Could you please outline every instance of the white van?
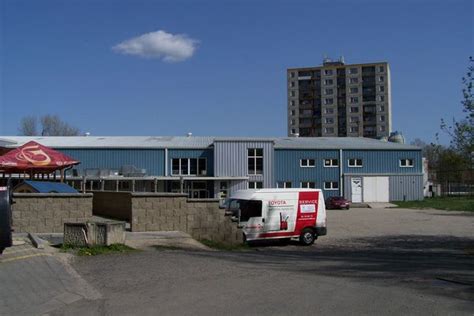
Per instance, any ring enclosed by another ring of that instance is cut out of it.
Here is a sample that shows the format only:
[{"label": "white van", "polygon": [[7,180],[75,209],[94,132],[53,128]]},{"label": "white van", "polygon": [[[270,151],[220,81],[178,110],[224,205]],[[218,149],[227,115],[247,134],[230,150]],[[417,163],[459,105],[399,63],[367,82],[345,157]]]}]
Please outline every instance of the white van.
[{"label": "white van", "polygon": [[256,190],[243,190],[235,192],[226,202],[226,214],[233,216],[243,230],[245,241],[285,238],[298,238],[303,245],[312,245],[318,236],[326,235],[326,209],[323,194],[320,189],[260,189]]}]

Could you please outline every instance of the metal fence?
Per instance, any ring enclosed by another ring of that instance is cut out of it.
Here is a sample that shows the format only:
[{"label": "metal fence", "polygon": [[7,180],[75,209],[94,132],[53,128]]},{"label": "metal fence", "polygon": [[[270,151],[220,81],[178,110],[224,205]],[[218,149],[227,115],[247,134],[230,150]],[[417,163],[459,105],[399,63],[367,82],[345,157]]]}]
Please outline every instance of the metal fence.
[{"label": "metal fence", "polygon": [[455,170],[437,170],[430,173],[431,190],[432,196],[474,196],[474,169],[457,169]]}]

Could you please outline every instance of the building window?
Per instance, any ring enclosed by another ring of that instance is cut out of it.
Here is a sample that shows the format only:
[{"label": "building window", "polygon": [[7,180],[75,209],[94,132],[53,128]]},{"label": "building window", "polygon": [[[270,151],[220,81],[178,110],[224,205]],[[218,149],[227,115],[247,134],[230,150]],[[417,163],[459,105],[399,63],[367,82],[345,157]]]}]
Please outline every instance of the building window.
[{"label": "building window", "polygon": [[292,188],[292,182],[284,181],[282,182],[277,182],[277,188]]},{"label": "building window", "polygon": [[294,119],[291,120],[291,125],[295,125],[296,124],[296,120]]},{"label": "building window", "polygon": [[300,159],[300,167],[315,167],[315,159]]},{"label": "building window", "polygon": [[380,87],[379,85],[379,90],[380,92],[384,92],[385,91],[384,87],[385,88],[382,84]]},{"label": "building window", "polygon": [[324,182],[324,189],[327,190],[337,190],[339,189],[338,182],[336,181],[331,181],[327,182]]},{"label": "building window", "polygon": [[351,97],[350,99],[350,103],[358,103],[359,101],[358,97]]},{"label": "building window", "polygon": [[351,116],[350,118],[350,122],[354,123],[359,122],[359,117],[357,116]]},{"label": "building window", "polygon": [[381,121],[379,122],[385,122],[385,116],[381,115],[383,116],[380,116],[379,120]]},{"label": "building window", "polygon": [[383,96],[379,96],[379,101],[383,101],[381,102],[385,101],[385,97],[382,95]]},{"label": "building window", "polygon": [[348,166],[351,167],[361,167],[363,166],[362,161],[362,159],[356,159],[352,158],[348,160]]},{"label": "building window", "polygon": [[379,107],[379,111],[382,112],[386,111],[385,110],[385,106],[384,105],[380,105]]},{"label": "building window", "polygon": [[349,81],[349,83],[353,84],[358,83],[358,78],[350,78]]},{"label": "building window", "polygon": [[290,106],[295,106],[295,101],[293,100],[290,101]]},{"label": "building window", "polygon": [[384,67],[383,66],[379,66],[379,72],[384,72]]},{"label": "building window", "polygon": [[291,72],[290,75],[291,78],[294,78],[295,76],[295,72]]},{"label": "building window", "polygon": [[263,187],[263,182],[259,181],[250,181],[248,184],[249,189],[262,189]]},{"label": "building window", "polygon": [[295,110],[291,110],[291,115],[294,116],[296,115],[296,111]]},{"label": "building window", "polygon": [[328,124],[333,124],[334,122],[334,118],[330,117],[326,117],[325,119],[325,123]]},{"label": "building window", "polygon": [[384,82],[384,76],[379,76],[379,82]]},{"label": "building window", "polygon": [[331,69],[325,69],[324,72],[325,75],[333,75],[333,70]]},{"label": "building window", "polygon": [[263,149],[259,148],[251,148],[253,149],[248,149],[248,174],[252,175],[259,174],[263,174]]},{"label": "building window", "polygon": [[306,182],[300,182],[300,188],[316,188],[315,183],[316,182],[310,182],[304,181]]},{"label": "building window", "polygon": [[358,127],[351,127],[350,130],[351,133],[357,133],[359,129]]},{"label": "building window", "polygon": [[382,126],[379,127],[379,129],[381,132],[385,132],[386,128],[386,127],[382,125]]},{"label": "building window", "polygon": [[402,167],[414,167],[414,163],[413,159],[400,159],[400,163],[399,166]]},{"label": "building window", "polygon": [[333,89],[325,89],[325,94],[328,95],[333,94]]},{"label": "building window", "polygon": [[291,129],[291,132],[293,135],[296,134],[296,129]]},{"label": "building window", "polygon": [[172,158],[172,175],[206,175],[207,173],[206,162],[206,158]]},{"label": "building window", "polygon": [[333,83],[333,79],[327,79],[324,81],[325,85],[332,85]]},{"label": "building window", "polygon": [[338,167],[338,159],[324,159],[324,167]]},{"label": "building window", "polygon": [[291,87],[295,87],[295,82],[294,81],[290,81],[292,82],[290,83]]},{"label": "building window", "polygon": [[354,94],[357,93],[358,93],[358,88],[356,87],[351,87],[350,89],[350,93]]},{"label": "building window", "polygon": [[333,114],[334,112],[334,108],[325,108],[325,113],[328,114]]},{"label": "building window", "polygon": [[224,199],[228,196],[228,182],[226,181],[220,181],[219,184],[219,198]]},{"label": "building window", "polygon": [[359,108],[357,107],[351,107],[350,110],[351,113],[358,113],[359,112]]},{"label": "building window", "polygon": [[357,74],[358,73],[358,69],[356,68],[350,68],[349,70],[349,74]]},{"label": "building window", "polygon": [[324,99],[324,104],[327,105],[332,105],[334,101],[334,99],[332,98],[328,98]]},{"label": "building window", "polygon": [[296,96],[296,92],[295,91],[291,91],[291,96],[294,97]]},{"label": "building window", "polygon": [[333,134],[334,132],[334,128],[332,127],[329,127],[325,128],[325,133],[328,134]]}]

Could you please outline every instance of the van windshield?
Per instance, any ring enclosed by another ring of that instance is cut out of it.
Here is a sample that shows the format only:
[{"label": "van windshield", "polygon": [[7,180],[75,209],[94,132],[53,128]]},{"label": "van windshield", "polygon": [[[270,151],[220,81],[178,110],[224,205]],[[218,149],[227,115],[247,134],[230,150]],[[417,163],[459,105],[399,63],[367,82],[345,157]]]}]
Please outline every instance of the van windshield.
[{"label": "van windshield", "polygon": [[240,222],[246,222],[252,217],[262,217],[262,201],[256,200],[230,199],[228,205],[228,210],[232,212],[234,216],[238,216],[240,209]]}]

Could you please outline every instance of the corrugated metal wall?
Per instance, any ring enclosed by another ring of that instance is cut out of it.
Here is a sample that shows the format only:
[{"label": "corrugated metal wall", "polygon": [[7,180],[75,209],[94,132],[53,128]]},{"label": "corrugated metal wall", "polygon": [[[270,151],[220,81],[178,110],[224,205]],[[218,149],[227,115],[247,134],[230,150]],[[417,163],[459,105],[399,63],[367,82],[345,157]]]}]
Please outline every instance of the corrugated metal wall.
[{"label": "corrugated metal wall", "polygon": [[[248,176],[248,164],[247,149],[252,148],[263,148],[263,175],[249,175],[249,181],[263,181],[263,186],[267,188],[273,187],[273,165],[274,157],[273,142],[271,141],[266,142],[258,141],[216,141],[214,144],[214,172],[215,176],[236,176]],[[238,186],[242,186],[241,182]]]},{"label": "corrugated metal wall", "polygon": [[[415,200],[423,200],[423,177],[422,173],[417,175],[389,175],[389,200],[392,201]],[[351,187],[351,178],[361,178],[364,182],[364,175],[348,175],[344,177],[344,198],[351,200],[352,196]],[[384,176],[382,173],[376,176]]]},{"label": "corrugated metal wall", "polygon": [[390,201],[416,200],[423,200],[423,175],[405,175],[403,176],[390,176],[389,181],[389,185],[390,191],[389,195]]},{"label": "corrugated metal wall", "polygon": [[[339,182],[339,167],[324,167],[324,159],[339,159],[339,150],[289,150],[277,149],[275,152],[275,188],[277,182],[290,181],[292,182],[292,187],[296,188],[300,187],[300,182],[309,181],[315,182],[317,188],[323,189],[325,181],[334,181]],[[315,159],[315,167],[300,167],[300,159]],[[332,196],[336,196],[340,195],[340,190],[324,190],[325,197]]]},{"label": "corrugated metal wall", "polygon": [[79,170],[90,169],[118,169],[124,165],[133,165],[138,168],[143,168],[147,170],[147,175],[160,176],[164,175],[164,149],[82,149],[56,148],[62,152],[80,161],[82,163],[74,168]]},{"label": "corrugated metal wall", "polygon": [[[364,173],[410,173],[414,174],[418,173],[422,173],[422,157],[421,150],[392,151],[382,150],[373,151],[355,150],[343,150],[343,173],[358,173],[356,174]],[[348,167],[348,158],[361,158],[363,161],[363,167]],[[408,168],[403,168],[399,166],[399,159],[414,159],[414,167]]]},{"label": "corrugated metal wall", "polygon": [[168,149],[168,175],[172,175],[172,164],[171,159],[176,158],[207,158],[207,176],[213,176],[214,163],[214,159],[213,150],[211,149],[193,150],[195,149]]}]

